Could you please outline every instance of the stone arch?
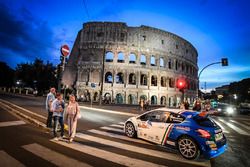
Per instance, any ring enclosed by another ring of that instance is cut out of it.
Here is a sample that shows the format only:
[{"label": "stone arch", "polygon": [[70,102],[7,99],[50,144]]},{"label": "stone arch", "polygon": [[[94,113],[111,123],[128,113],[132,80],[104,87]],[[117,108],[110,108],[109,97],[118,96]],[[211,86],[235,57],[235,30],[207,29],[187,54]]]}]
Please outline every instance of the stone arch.
[{"label": "stone arch", "polygon": [[113,62],[114,56],[113,52],[109,51],[107,53],[106,51],[105,60],[107,62]]},{"label": "stone arch", "polygon": [[166,87],[167,85],[166,81],[167,83],[167,81],[166,77],[162,76],[161,79],[161,85],[162,87]]},{"label": "stone arch", "polygon": [[117,93],[119,94],[116,94],[116,103],[119,104],[123,104],[124,102],[123,101],[123,97],[121,93]]},{"label": "stone arch", "polygon": [[145,74],[141,74],[140,83],[141,85],[145,85],[146,87],[147,83],[147,75]]},{"label": "stone arch", "polygon": [[163,95],[160,99],[160,104],[162,105],[166,105],[166,97],[164,96]]},{"label": "stone arch", "polygon": [[127,83],[134,85],[136,84],[136,75],[134,73],[130,73],[129,76],[129,82]]},{"label": "stone arch", "polygon": [[116,83],[119,84],[124,84],[124,74],[121,72],[120,72],[116,74]]},{"label": "stone arch", "polygon": [[105,93],[104,96],[104,104],[110,104],[112,99],[111,98],[111,94],[109,93]]},{"label": "stone arch", "polygon": [[163,58],[161,56],[160,61],[160,67],[165,67],[165,62]]},{"label": "stone arch", "polygon": [[151,55],[150,60],[151,67],[152,66],[156,66],[156,59],[154,55]]},{"label": "stone arch", "polygon": [[152,75],[151,78],[151,86],[157,86],[157,76],[156,75]]},{"label": "stone arch", "polygon": [[136,99],[135,95],[129,94],[128,97],[128,104],[135,104]]},{"label": "stone arch", "polygon": [[113,77],[111,72],[106,72],[105,75],[105,83],[112,83],[113,81]]},{"label": "stone arch", "polygon": [[156,105],[157,103],[157,96],[153,95],[152,97],[151,95],[151,103],[152,105]]},{"label": "stone arch", "polygon": [[146,56],[142,54],[140,58],[140,64],[142,65],[146,65]]},{"label": "stone arch", "polygon": [[136,55],[134,53],[130,53],[129,58],[129,63],[135,64],[136,62]]},{"label": "stone arch", "polygon": [[119,52],[118,55],[118,57],[117,62],[120,63],[124,63],[125,59],[124,57],[124,53],[123,52]]}]

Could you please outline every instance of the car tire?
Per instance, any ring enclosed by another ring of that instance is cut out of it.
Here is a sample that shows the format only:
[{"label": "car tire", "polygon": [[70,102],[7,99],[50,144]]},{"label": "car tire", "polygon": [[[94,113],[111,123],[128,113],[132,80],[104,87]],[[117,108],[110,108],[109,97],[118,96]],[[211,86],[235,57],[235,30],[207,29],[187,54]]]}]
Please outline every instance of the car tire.
[{"label": "car tire", "polygon": [[136,131],[134,126],[132,122],[128,122],[127,124],[126,122],[125,129],[125,133],[127,136],[131,138],[135,138],[136,136]]},{"label": "car tire", "polygon": [[200,155],[200,150],[198,146],[195,141],[191,137],[187,136],[185,136],[181,137],[178,141],[178,149],[181,155],[186,159],[192,160],[194,159],[198,159],[198,158]]}]

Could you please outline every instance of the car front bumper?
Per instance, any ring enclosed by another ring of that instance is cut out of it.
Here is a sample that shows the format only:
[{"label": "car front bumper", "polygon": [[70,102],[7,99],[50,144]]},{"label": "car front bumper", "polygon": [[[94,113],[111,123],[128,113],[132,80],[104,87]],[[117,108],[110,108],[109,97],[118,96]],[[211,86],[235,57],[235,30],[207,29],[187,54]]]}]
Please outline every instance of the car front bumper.
[{"label": "car front bumper", "polygon": [[226,151],[228,146],[226,145],[228,144],[226,144],[222,146],[216,150],[211,150],[211,149],[205,152],[204,151],[204,156],[208,159],[214,158],[222,154]]}]

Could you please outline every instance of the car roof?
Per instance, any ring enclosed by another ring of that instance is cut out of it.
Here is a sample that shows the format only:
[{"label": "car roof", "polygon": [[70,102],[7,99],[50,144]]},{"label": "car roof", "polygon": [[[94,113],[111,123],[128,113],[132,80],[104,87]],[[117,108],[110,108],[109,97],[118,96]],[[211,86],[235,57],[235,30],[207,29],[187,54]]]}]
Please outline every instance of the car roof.
[{"label": "car roof", "polygon": [[146,113],[154,111],[166,111],[178,114],[185,115],[185,116],[190,115],[195,115],[199,112],[191,110],[180,109],[172,108],[162,107],[164,108],[159,108],[152,110],[151,110],[147,112]]}]

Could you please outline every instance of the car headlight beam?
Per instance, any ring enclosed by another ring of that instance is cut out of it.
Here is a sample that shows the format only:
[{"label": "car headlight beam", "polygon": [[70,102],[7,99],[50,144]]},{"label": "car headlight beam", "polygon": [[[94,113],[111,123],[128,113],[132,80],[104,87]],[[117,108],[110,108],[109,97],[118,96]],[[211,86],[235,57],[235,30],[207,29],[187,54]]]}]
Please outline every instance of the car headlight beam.
[{"label": "car headlight beam", "polygon": [[227,111],[228,114],[231,114],[235,111],[234,110],[232,107],[228,107],[226,111]]}]

